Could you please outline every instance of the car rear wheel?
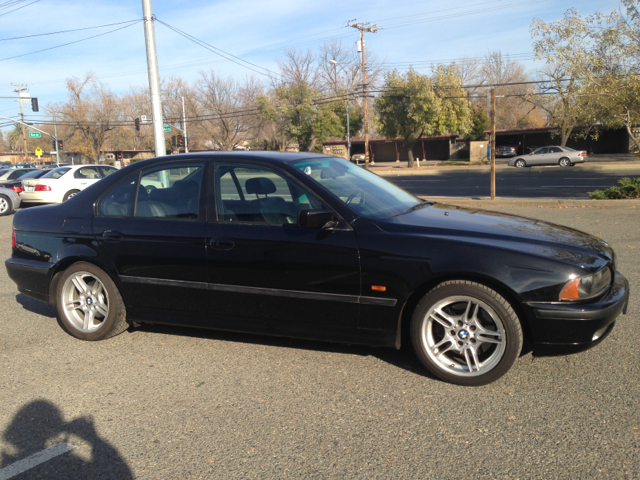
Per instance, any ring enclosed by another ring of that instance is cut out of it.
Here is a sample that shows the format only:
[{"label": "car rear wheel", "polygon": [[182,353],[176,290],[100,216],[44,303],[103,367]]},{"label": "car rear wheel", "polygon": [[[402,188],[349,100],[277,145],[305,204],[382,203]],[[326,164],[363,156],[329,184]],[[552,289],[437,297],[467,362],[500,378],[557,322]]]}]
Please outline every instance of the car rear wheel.
[{"label": "car rear wheel", "polygon": [[12,211],[12,203],[10,199],[6,196],[4,195],[0,195],[0,216],[4,216],[10,214]]},{"label": "car rear wheel", "polygon": [[517,159],[514,164],[516,168],[521,168],[526,167],[526,162],[522,159]]},{"label": "car rear wheel", "polygon": [[568,158],[564,157],[566,158],[561,158],[558,163],[559,163],[559,166],[563,167],[572,166],[571,162]]},{"label": "car rear wheel", "polygon": [[127,329],[126,310],[118,289],[110,277],[100,268],[92,264],[84,262],[79,262],[74,264],[65,271],[59,281],[56,299],[57,307],[61,322],[67,332],[79,339],[91,341],[106,339],[119,334]]},{"label": "car rear wheel", "polygon": [[425,367],[438,378],[451,383],[468,386],[478,386],[490,383],[503,376],[511,367],[520,354],[523,342],[522,329],[518,318],[510,304],[498,293],[484,285],[468,281],[446,281],[433,289],[421,300],[414,312],[411,323],[411,332],[412,342],[417,355]]},{"label": "car rear wheel", "polygon": [[63,201],[65,201],[74,196],[80,192],[79,190],[72,190],[68,192],[64,195]]}]

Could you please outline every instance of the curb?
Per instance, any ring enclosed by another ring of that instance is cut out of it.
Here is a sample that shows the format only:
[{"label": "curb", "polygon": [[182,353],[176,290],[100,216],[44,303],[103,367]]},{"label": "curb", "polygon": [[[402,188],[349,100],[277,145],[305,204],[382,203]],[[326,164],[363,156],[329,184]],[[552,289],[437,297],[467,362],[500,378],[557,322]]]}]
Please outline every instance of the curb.
[{"label": "curb", "polygon": [[586,199],[582,200],[550,198],[536,199],[513,198],[497,197],[494,201],[487,197],[477,197],[473,198],[463,197],[437,197],[433,196],[427,197],[421,196],[420,198],[427,200],[434,201],[438,203],[460,206],[469,206],[489,209],[493,207],[500,207],[561,208],[589,208],[614,207],[630,207],[637,208],[640,204],[640,199],[602,200],[596,200]]}]

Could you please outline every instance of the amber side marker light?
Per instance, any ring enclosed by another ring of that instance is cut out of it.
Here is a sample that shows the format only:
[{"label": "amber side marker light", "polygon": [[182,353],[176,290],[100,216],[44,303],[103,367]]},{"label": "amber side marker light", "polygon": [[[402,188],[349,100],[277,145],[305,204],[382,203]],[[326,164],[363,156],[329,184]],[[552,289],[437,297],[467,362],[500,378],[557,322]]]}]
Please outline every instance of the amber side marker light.
[{"label": "amber side marker light", "polygon": [[385,292],[386,290],[386,286],[372,285],[371,289],[374,291],[378,291]]},{"label": "amber side marker light", "polygon": [[581,278],[577,277],[566,284],[562,290],[560,294],[560,300],[571,300],[580,299],[579,292],[578,287],[579,289]]}]

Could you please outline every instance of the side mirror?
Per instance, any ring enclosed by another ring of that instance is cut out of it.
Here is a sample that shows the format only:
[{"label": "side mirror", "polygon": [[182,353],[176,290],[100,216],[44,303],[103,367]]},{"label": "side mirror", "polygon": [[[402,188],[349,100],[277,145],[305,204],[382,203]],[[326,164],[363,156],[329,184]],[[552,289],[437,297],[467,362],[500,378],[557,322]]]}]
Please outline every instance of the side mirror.
[{"label": "side mirror", "polygon": [[322,229],[326,224],[334,219],[334,213],[330,210],[302,210],[298,212],[297,223],[300,228],[305,229]]}]

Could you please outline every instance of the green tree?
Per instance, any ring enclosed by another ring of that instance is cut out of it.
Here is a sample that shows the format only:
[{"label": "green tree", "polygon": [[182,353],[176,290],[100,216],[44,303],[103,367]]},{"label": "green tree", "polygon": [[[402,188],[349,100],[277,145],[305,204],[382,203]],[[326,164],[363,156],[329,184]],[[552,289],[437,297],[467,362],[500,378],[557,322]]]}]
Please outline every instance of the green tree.
[{"label": "green tree", "polygon": [[598,121],[606,127],[626,129],[630,138],[640,150],[640,143],[633,133],[632,126],[640,122],[640,79],[637,74],[640,63],[640,23],[639,0],[622,0],[623,13],[612,12],[609,16],[598,13],[585,18],[581,17],[575,9],[571,9],[566,12],[564,18],[556,22],[546,23],[537,18],[532,25],[532,35],[538,38],[534,43],[536,58],[544,60],[563,69],[567,76],[571,77],[579,88],[577,94],[581,97],[584,108],[590,110],[586,116],[594,121]]},{"label": "green tree", "polygon": [[412,69],[402,75],[395,70],[384,75],[384,92],[374,103],[379,116],[379,131],[387,138],[402,137],[404,146],[408,155],[408,167],[414,167],[413,146],[424,136],[450,134],[454,133],[464,135],[472,129],[471,110],[454,67],[437,66],[431,77],[419,74]]},{"label": "green tree", "polygon": [[[262,95],[258,96],[257,103],[260,117],[274,123],[277,136],[288,143],[294,142],[298,144],[299,150],[309,152],[314,151],[319,142],[323,142],[330,136],[342,137],[345,133],[340,118],[333,109],[332,103],[321,103],[313,100],[319,96],[317,90],[311,87],[305,82],[283,84],[276,86],[273,96]],[[282,145],[280,150],[284,150],[287,145]]]},{"label": "green tree", "polygon": [[471,111],[471,116],[472,126],[469,132],[465,137],[469,140],[484,140],[484,132],[490,128],[490,122],[485,109],[478,106],[472,106]]}]

